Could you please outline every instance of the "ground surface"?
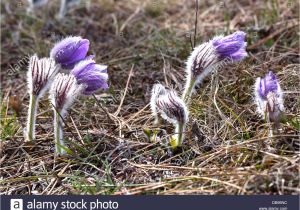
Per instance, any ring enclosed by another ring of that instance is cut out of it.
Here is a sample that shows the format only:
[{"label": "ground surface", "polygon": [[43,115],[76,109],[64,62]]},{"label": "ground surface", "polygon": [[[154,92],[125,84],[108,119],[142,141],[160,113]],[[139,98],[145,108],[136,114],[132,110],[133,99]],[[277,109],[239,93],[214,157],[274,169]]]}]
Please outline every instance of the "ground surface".
[{"label": "ground surface", "polygon": [[[11,1],[3,0],[1,4],[1,111],[0,190],[2,194],[299,194],[299,163],[300,95],[299,46],[299,6],[297,1],[250,1],[201,1],[199,8],[197,38],[198,44],[220,33],[228,34],[237,30],[247,31],[247,37],[249,57],[240,63],[230,65],[209,76],[193,96],[190,106],[190,118],[183,147],[180,151],[172,152],[166,143],[173,130],[172,124],[163,123],[159,142],[150,142],[144,134],[143,129],[154,129],[149,105],[150,91],[153,84],[159,82],[178,91],[183,90],[185,61],[191,51],[190,39],[194,36],[195,3],[189,0],[183,1],[111,1],[107,0],[89,1],[71,9],[63,20],[59,21],[55,17],[58,10],[58,1],[53,1],[45,8],[37,9],[36,16],[26,13],[26,1]],[[72,107],[66,120],[65,135],[74,154],[67,157],[54,157],[54,146],[52,120],[53,113],[46,96],[40,102],[35,144],[24,144],[23,134],[29,97],[26,91],[26,73],[27,57],[35,52],[40,56],[48,56],[53,43],[68,35],[79,35],[91,41],[90,53],[95,54],[97,62],[109,65],[110,89],[104,93],[100,91],[89,97],[80,97]],[[286,119],[280,124],[280,130],[272,139],[268,139],[268,130],[265,122],[256,115],[252,94],[253,85],[256,78],[267,73],[271,69],[275,72],[285,93]]]}]

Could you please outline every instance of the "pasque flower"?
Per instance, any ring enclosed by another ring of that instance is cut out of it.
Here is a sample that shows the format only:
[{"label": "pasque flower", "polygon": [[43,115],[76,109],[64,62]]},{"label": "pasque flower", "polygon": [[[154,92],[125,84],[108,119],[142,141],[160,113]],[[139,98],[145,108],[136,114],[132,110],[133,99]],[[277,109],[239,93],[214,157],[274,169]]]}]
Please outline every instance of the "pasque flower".
[{"label": "pasque flower", "polygon": [[185,89],[183,95],[183,99],[187,102],[197,84],[201,83],[204,78],[215,68],[219,66],[225,65],[230,62],[243,60],[242,59],[247,56],[246,50],[245,33],[241,31],[239,31],[227,36],[217,36],[208,42],[206,42],[196,47],[191,54],[187,61],[186,68],[187,73],[186,84]]},{"label": "pasque flower", "polygon": [[57,63],[61,64],[62,67],[67,69],[71,69],[80,61],[88,58],[86,58],[89,47],[90,42],[86,39],[82,39],[81,37],[77,36],[71,36],[62,40],[56,44],[55,45],[50,52],[50,57],[54,59]]},{"label": "pasque flower", "polygon": [[72,74],[67,75],[60,72],[56,77],[51,87],[50,91],[50,95],[49,97],[53,106],[54,114],[54,128],[55,136],[56,150],[56,154],[63,154],[67,151],[64,148],[63,132],[62,127],[63,129],[63,118],[67,115],[67,110],[73,103],[77,96],[81,94],[85,87],[85,85],[79,84],[76,79]]},{"label": "pasque flower", "polygon": [[80,62],[75,66],[71,72],[76,78],[79,84],[85,84],[86,86],[84,92],[85,95],[89,95],[99,89],[106,89],[108,88],[107,79],[108,81],[107,66],[98,64],[96,64],[94,60],[88,59],[90,60],[84,60]]},{"label": "pasque flower", "polygon": [[35,125],[36,115],[38,104],[39,99],[43,96],[53,81],[55,77],[59,70],[58,64],[56,65],[54,60],[50,58],[46,58],[38,59],[37,55],[33,55],[30,59],[27,74],[28,91],[30,96],[30,102],[28,112],[27,127],[25,131],[26,135],[26,140],[29,141],[35,139]]},{"label": "pasque flower", "polygon": [[283,98],[283,94],[278,81],[275,74],[271,71],[269,71],[264,78],[257,78],[256,80],[254,92],[256,105],[257,105],[257,111],[261,116],[269,121],[274,122],[279,122],[280,120],[281,115],[284,110]]},{"label": "pasque flower", "polygon": [[163,86],[159,84],[154,85],[152,90],[151,105],[152,113],[156,118],[159,113],[162,118],[173,124],[175,127],[175,135],[171,137],[170,144],[174,149],[181,145],[184,137],[184,132],[186,124],[188,120],[188,111],[185,102],[178,96],[176,92],[172,90],[168,90]]},{"label": "pasque flower", "polygon": [[62,131],[63,123],[62,119],[66,115],[68,106],[69,108],[76,97],[81,94],[89,95],[100,89],[108,89],[107,79],[108,81],[107,66],[98,64],[92,59],[95,56],[86,56],[89,48],[89,40],[78,37],[67,37],[54,46],[50,53],[51,57],[64,68],[72,69],[69,75],[59,74],[51,87],[50,94],[50,98],[54,108],[55,117],[54,121],[56,145],[56,153],[61,154],[65,153]]}]

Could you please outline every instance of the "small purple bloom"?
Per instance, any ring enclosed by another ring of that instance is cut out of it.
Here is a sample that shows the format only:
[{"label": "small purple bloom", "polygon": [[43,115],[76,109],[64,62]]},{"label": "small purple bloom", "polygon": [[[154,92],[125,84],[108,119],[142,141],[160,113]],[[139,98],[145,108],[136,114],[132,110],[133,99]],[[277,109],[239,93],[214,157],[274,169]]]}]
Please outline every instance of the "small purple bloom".
[{"label": "small purple bloom", "polygon": [[256,80],[254,92],[255,100],[257,107],[257,111],[263,118],[268,117],[267,119],[271,121],[272,122],[279,122],[280,119],[284,110],[283,93],[280,87],[279,81],[278,81],[276,77],[271,70],[264,78],[257,78]]},{"label": "small purple bloom", "polygon": [[107,89],[108,88],[107,79],[108,81],[107,66],[98,64],[95,63],[95,61],[90,59],[91,60],[84,60],[80,62],[75,66],[71,72],[76,78],[79,84],[85,84],[86,86],[84,93],[85,95],[89,95],[101,88],[103,89]]},{"label": "small purple bloom", "polygon": [[52,49],[50,53],[50,57],[51,57],[64,68],[68,69],[72,69],[75,65],[77,63],[82,60],[86,58],[87,53],[89,49],[89,44],[90,44],[89,40],[85,39],[83,39],[80,37],[67,37],[61,41],[56,44]]},{"label": "small purple bloom", "polygon": [[278,81],[275,74],[274,75],[272,71],[269,71],[269,72],[265,77],[260,80],[259,89],[259,93],[262,98],[266,99],[269,92],[272,92],[277,93],[278,87]]},{"label": "small purple bloom", "polygon": [[230,58],[235,61],[238,61],[242,59],[247,56],[246,47],[247,43],[245,41],[245,37],[246,33],[242,31],[238,31],[228,36],[219,36],[215,37],[212,41],[212,43],[221,59],[228,58]]}]

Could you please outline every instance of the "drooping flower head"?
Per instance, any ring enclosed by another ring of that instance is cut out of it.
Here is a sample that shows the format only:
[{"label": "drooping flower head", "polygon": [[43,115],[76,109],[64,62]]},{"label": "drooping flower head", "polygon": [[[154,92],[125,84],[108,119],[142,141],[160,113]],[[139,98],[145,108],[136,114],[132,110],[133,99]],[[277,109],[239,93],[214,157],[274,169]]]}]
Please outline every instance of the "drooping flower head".
[{"label": "drooping flower head", "polygon": [[277,122],[280,120],[281,114],[284,110],[283,98],[283,94],[278,81],[275,74],[271,71],[263,78],[260,78],[260,77],[256,79],[255,88],[254,90],[255,100],[257,107],[257,111],[264,119],[266,115],[267,114],[268,114],[270,119],[270,121]]},{"label": "drooping flower head", "polygon": [[67,75],[62,73],[59,73],[55,78],[50,90],[50,98],[51,102],[56,110],[63,116],[65,115],[67,110],[72,104],[76,98],[78,96],[81,94],[85,86],[78,83],[75,77],[71,74]]},{"label": "drooping flower head", "polygon": [[226,59],[233,61],[238,61],[242,59],[248,55],[245,49],[247,44],[245,41],[245,33],[241,31],[239,31],[227,36],[216,36],[211,40],[200,45],[195,48],[188,59],[187,64],[187,73],[194,78],[200,77],[200,80],[204,78],[210,71],[212,67],[213,67],[217,64]]},{"label": "drooping flower head", "polygon": [[215,68],[223,66],[231,62],[241,60],[248,55],[245,49],[246,45],[245,38],[245,33],[241,31],[239,31],[227,36],[216,36],[211,40],[200,45],[195,47],[188,59],[186,65],[186,73],[187,71],[186,84],[185,89],[183,94],[183,98],[186,102],[191,95],[196,85],[202,82],[205,77]]},{"label": "drooping flower head", "polygon": [[50,57],[52,58],[64,68],[68,69],[72,69],[75,65],[75,64],[84,59],[86,59],[87,53],[89,49],[89,44],[90,44],[89,40],[76,36],[72,37],[68,37],[62,40],[56,44],[55,45],[52,49],[50,53]]},{"label": "drooping flower head", "polygon": [[79,84],[85,84],[85,89],[83,93],[86,95],[89,95],[99,89],[106,89],[108,88],[107,79],[108,81],[107,66],[98,64],[96,64],[94,60],[88,59],[90,60],[84,60],[80,62],[75,66],[71,72],[76,78]]},{"label": "drooping flower head", "polygon": [[27,73],[27,78],[29,93],[37,97],[41,97],[47,90],[53,81],[55,77],[59,70],[58,66],[52,58],[44,58],[40,59],[36,56],[38,55],[33,55],[30,59],[29,63],[29,67]]},{"label": "drooping flower head", "polygon": [[156,108],[157,112],[161,114],[162,118],[163,118],[169,122],[176,125],[179,124],[185,124],[188,120],[188,113],[186,105],[181,98],[177,95],[175,91],[171,90],[167,90],[164,94],[159,95],[156,100]]},{"label": "drooping flower head", "polygon": [[152,114],[155,118],[155,124],[159,123],[158,122],[158,113],[164,119],[171,123],[175,126],[175,135],[170,137],[170,144],[174,150],[181,145],[184,138],[184,132],[186,124],[188,121],[188,110],[186,105],[184,101],[177,94],[174,90],[166,89],[163,85],[159,84],[155,84],[152,89],[151,98],[150,102]]},{"label": "drooping flower head", "polygon": [[184,137],[184,133],[186,124],[188,121],[188,110],[186,105],[184,101],[179,97],[175,91],[165,89],[162,85],[162,87],[159,85],[155,87],[153,92],[157,94],[157,96],[155,102],[155,110],[153,111],[157,112],[152,114],[154,114],[159,113],[163,119],[164,119],[171,123],[175,126],[175,135],[171,136],[170,139],[170,144],[173,149],[175,149],[182,144]]},{"label": "drooping flower head", "polygon": [[210,42],[206,42],[196,47],[195,48],[191,54],[187,61],[187,69],[188,77],[197,78],[199,77],[204,78],[214,64],[215,65],[219,60],[219,59],[211,43]]}]

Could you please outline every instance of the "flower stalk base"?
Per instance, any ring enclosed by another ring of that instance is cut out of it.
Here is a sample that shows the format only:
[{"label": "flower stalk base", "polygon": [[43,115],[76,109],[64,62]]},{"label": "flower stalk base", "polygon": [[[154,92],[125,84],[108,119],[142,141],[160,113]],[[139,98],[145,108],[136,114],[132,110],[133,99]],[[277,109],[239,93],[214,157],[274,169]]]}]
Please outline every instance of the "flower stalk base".
[{"label": "flower stalk base", "polygon": [[30,95],[30,102],[28,112],[27,126],[26,131],[26,136],[25,141],[33,141],[35,138],[35,121],[36,117],[37,103],[37,97],[35,95],[31,94]]}]

